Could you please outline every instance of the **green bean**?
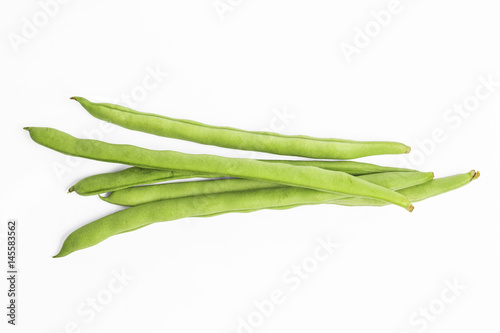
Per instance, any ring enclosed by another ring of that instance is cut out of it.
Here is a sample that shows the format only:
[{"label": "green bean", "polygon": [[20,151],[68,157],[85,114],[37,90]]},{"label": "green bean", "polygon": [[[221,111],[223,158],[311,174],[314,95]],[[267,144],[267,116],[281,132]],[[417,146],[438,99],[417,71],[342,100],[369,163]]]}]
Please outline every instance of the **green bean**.
[{"label": "green bean", "polygon": [[[66,238],[60,252],[54,257],[61,257],[78,250],[95,245],[113,235],[137,229],[156,222],[170,221],[186,217],[215,215],[230,211],[242,211],[302,204],[325,203],[335,198],[340,198],[346,195],[293,187],[280,187],[282,188],[259,189],[236,192],[229,192],[192,196],[151,202],[123,210],[117,212],[90,223],[74,231]],[[376,174],[364,176],[374,182],[395,188],[399,188],[405,183],[419,184],[432,178],[432,173],[403,173],[392,175]]]},{"label": "green bean", "polygon": [[[227,192],[232,192],[271,188],[276,188],[286,186],[281,184],[244,179],[219,179],[215,180],[194,181],[132,187],[112,192],[108,197],[99,196],[101,199],[110,203],[125,206],[135,206],[149,202],[168,199],[198,195],[202,195]],[[361,176],[359,178],[384,187],[394,190],[426,182],[433,178],[433,173],[413,172],[389,172],[385,173],[379,173]],[[339,198],[346,195],[339,195]]]},{"label": "green bean", "polygon": [[[90,176],[79,181],[69,189],[69,193],[74,191],[80,195],[92,195],[115,191],[138,185],[143,185],[177,179],[184,179],[197,177],[202,178],[220,178],[224,175],[204,174],[193,172],[170,170],[161,170],[145,169],[137,167],[131,167],[120,171]],[[260,160],[272,163],[283,163],[300,166],[313,166],[328,170],[339,171],[354,175],[360,175],[384,172],[395,172],[416,171],[409,169],[381,166],[373,164],[350,161],[286,160]]]},{"label": "green bean", "polygon": [[[479,171],[469,171],[471,172],[441,178],[433,179],[424,183],[403,188],[396,191],[407,196],[414,202],[422,201],[432,197],[452,191],[468,184],[473,180],[477,179],[480,175]],[[245,210],[236,210],[208,215],[200,216],[197,217],[208,217],[220,215],[226,213],[248,213],[264,209],[281,210],[289,209],[305,205],[324,204],[324,203],[331,204],[356,207],[363,206],[385,206],[388,204],[377,199],[354,197],[337,198],[327,202],[308,202],[283,206],[269,207],[264,207],[259,209]]]},{"label": "green bean", "polygon": [[125,206],[135,206],[149,202],[168,199],[197,195],[203,195],[215,193],[242,191],[259,189],[284,187],[286,185],[269,182],[265,182],[246,179],[233,178],[231,179],[219,179],[199,181],[194,181],[171,183],[152,185],[131,187],[116,191],[111,192],[108,196],[98,196],[103,200],[113,204]]},{"label": "green bean", "polygon": [[[402,182],[395,182],[391,184],[386,182],[378,183],[379,185],[390,186],[394,189],[400,188],[397,192],[403,193],[416,202],[441,194],[454,190],[466,185],[479,177],[480,173],[473,170],[468,173],[460,174],[437,179],[429,180],[418,185],[418,178],[412,179],[407,178]],[[250,209],[240,209],[234,207],[226,211],[209,214],[197,217],[208,217],[215,216],[227,213],[248,213],[264,209],[281,210],[289,209],[305,205],[328,204],[333,204],[347,206],[384,206],[386,203],[368,198],[348,197],[343,198],[332,195],[328,201],[318,201],[314,202],[313,191],[301,188],[302,194],[301,202],[289,203],[287,205],[275,206],[268,202],[262,207]],[[381,180],[384,181],[384,178],[365,178],[365,179],[376,183]],[[148,225],[144,224],[133,229],[121,232],[122,233],[136,230]],[[267,193],[264,189],[260,194],[267,199]],[[203,196],[199,196],[200,202]]]},{"label": "green bean", "polygon": [[159,169],[195,171],[206,173],[224,174],[228,176],[280,183],[286,185],[309,188],[321,191],[340,193],[379,199],[401,206],[409,211],[413,211],[413,206],[403,195],[383,187],[368,182],[345,173],[307,166],[297,166],[281,163],[269,163],[250,159],[221,157],[213,155],[198,155],[188,154],[172,151],[161,151],[145,149],[130,145],[109,144],[101,141],[85,139],[78,139],[58,130],[47,128],[32,127],[27,129],[32,139],[39,144],[68,155],[88,158],[101,161],[119,163],[148,168]]},{"label": "green bean", "polygon": [[72,186],[70,188],[68,192],[75,192],[81,195],[93,195],[124,189],[133,186],[154,183],[169,180],[210,177],[215,177],[215,175],[211,175],[194,172],[174,170],[157,170],[134,167],[132,167],[115,172],[94,175],[84,178]]},{"label": "green bean", "polygon": [[270,163],[284,163],[299,166],[312,166],[328,170],[344,172],[355,176],[375,173],[390,172],[414,172],[418,170],[404,168],[400,168],[384,166],[368,163],[352,161],[334,161],[326,160],[328,161],[316,160],[259,160]]},{"label": "green bean", "polygon": [[[397,190],[425,183],[431,180],[435,175],[431,172],[387,172],[360,176],[359,177],[370,182],[393,190]],[[197,183],[203,186],[194,186],[200,190],[191,196],[198,196],[201,202],[203,194],[214,194],[228,192],[234,192],[236,196],[242,191],[249,191],[259,189],[269,189],[283,187],[278,184],[252,181],[251,180],[231,179],[237,182],[244,181],[235,185],[227,182],[219,182],[219,180],[200,181],[165,184],[166,185]],[[141,204],[162,200],[183,197],[181,196],[175,197],[171,194],[161,199],[153,197],[159,194],[152,191],[147,190],[144,192],[128,192],[124,197],[114,198],[111,200],[101,197],[105,201],[126,206],[137,206],[141,201]],[[197,217],[209,217],[234,212],[252,212],[264,209],[268,209],[279,210],[292,208],[303,205],[302,203],[296,203],[291,205],[283,206],[263,207],[254,209],[244,210],[236,208],[222,212],[200,216]],[[352,198],[341,194],[332,194],[331,198],[333,204],[337,200]],[[175,195],[182,195],[187,194],[185,189],[181,192],[177,190]],[[205,187],[204,183],[211,183],[220,184],[211,186]],[[133,231],[141,228],[147,225],[141,226],[121,233]],[[309,202],[306,204],[319,204],[324,202]],[[150,187],[152,186],[145,186],[143,187],[137,187],[137,189]],[[309,193],[305,191],[306,198]],[[257,186],[261,183],[261,187]],[[133,196],[129,194],[133,193]]]},{"label": "green bean", "polygon": [[125,128],[171,138],[186,140],[209,145],[245,150],[258,151],[282,155],[298,156],[323,159],[352,159],[366,156],[386,154],[400,154],[409,152],[410,148],[402,143],[378,141],[360,141],[316,138],[296,135],[290,136],[267,132],[255,132],[242,130],[234,128],[212,126],[189,120],[176,119],[149,113],[143,113],[118,105],[102,103],[93,103],[82,97],[71,97],[77,101],[93,116],[99,119],[116,124]]},{"label": "green bean", "polygon": [[[65,240],[60,251],[55,257],[62,257],[74,252],[97,244],[113,235],[135,229],[155,222],[170,221],[186,217],[213,214],[230,210],[237,207],[241,209],[255,209],[267,206],[270,201],[276,202],[277,206],[282,206],[291,203],[304,201],[300,193],[303,188],[287,187],[286,188],[264,189],[249,191],[243,191],[237,195],[232,192],[221,193],[202,196],[195,196],[158,201],[148,203],[119,211],[83,226],[71,233]],[[326,201],[330,198],[331,193],[320,191],[310,191],[315,194],[314,201]]]},{"label": "green bean", "polygon": [[[436,179],[434,179],[426,183],[408,188],[399,190],[398,192],[406,196],[413,202],[421,201],[440,194],[454,190],[468,184],[473,180],[477,179],[480,175],[479,171],[470,170],[470,172]],[[379,200],[367,198],[358,198],[353,197],[349,198],[341,199],[335,201],[335,204],[353,206],[383,206],[387,204]]]}]

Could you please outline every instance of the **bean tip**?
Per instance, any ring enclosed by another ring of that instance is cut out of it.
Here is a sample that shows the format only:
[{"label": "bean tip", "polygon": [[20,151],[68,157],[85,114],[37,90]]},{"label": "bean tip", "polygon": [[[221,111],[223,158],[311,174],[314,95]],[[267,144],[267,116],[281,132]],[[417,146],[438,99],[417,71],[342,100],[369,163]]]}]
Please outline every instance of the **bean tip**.
[{"label": "bean tip", "polygon": [[28,127],[23,127],[23,129],[29,131],[30,128]]},{"label": "bean tip", "polygon": [[68,190],[67,194],[68,193],[70,193],[74,191],[74,187],[72,185]]},{"label": "bean tip", "polygon": [[88,102],[85,98],[77,96],[73,96],[69,98],[73,100],[74,100],[81,104],[86,101]]},{"label": "bean tip", "polygon": [[471,181],[479,178],[480,176],[480,172],[478,171],[472,170],[471,173],[473,173],[472,176]]},{"label": "bean tip", "polygon": [[406,153],[410,153],[411,151],[411,147],[410,146],[406,146]]},{"label": "bean tip", "polygon": [[414,206],[412,205],[411,204],[408,208],[408,211],[411,212],[414,210]]}]

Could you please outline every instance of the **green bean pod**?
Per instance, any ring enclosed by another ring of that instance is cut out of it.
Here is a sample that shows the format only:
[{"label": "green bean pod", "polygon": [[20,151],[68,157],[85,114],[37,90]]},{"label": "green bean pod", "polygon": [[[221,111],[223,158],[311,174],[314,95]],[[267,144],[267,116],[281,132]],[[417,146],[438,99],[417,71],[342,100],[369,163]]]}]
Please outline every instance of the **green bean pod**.
[{"label": "green bean pod", "polygon": [[82,97],[71,97],[77,101],[94,117],[133,130],[140,131],[160,136],[190,141],[203,144],[244,150],[265,152],[282,155],[298,156],[321,159],[351,159],[373,155],[409,153],[410,148],[402,143],[383,141],[360,141],[316,138],[298,135],[291,136],[268,132],[253,132],[234,128],[213,126],[189,120],[171,118],[155,114],[139,112],[122,106],[104,103],[93,103]]},{"label": "green bean pod", "polygon": [[[217,179],[211,180],[182,182],[133,187],[111,192],[108,197],[100,196],[101,199],[110,203],[125,206],[136,206],[149,202],[190,196],[211,194],[227,192],[233,192],[272,188],[276,188],[286,186],[281,184],[244,179]],[[415,172],[387,172],[358,176],[359,178],[367,181],[393,190],[397,190],[406,187],[412,186],[426,182],[433,178],[433,173]],[[338,194],[338,199],[347,195]]]},{"label": "green bean pod", "polygon": [[198,155],[188,154],[172,151],[163,151],[151,150],[130,145],[109,144],[101,141],[85,139],[78,139],[66,133],[50,128],[31,127],[26,129],[34,141],[46,147],[68,155],[88,158],[101,161],[126,164],[145,168],[194,171],[206,173],[222,174],[233,177],[273,182],[293,186],[314,189],[320,191],[349,194],[350,195],[368,197],[383,200],[401,206],[409,211],[413,211],[413,206],[407,198],[396,192],[360,179],[345,173],[307,166],[297,166],[281,163],[269,163],[256,160],[240,158],[230,158],[212,155]]},{"label": "green bean pod", "polygon": [[[135,230],[153,223],[164,221],[170,221],[187,217],[208,217],[233,212],[250,212],[263,209],[287,209],[303,205],[327,203],[334,204],[346,204],[349,199],[345,198],[339,200],[338,195],[330,193],[295,187],[283,187],[281,188],[261,189],[237,192],[227,192],[214,194],[185,197],[151,202],[122,210],[92,222],[74,231],[66,238],[60,251],[55,257],[63,257],[73,252],[93,246],[114,235]],[[428,181],[419,185],[409,187],[399,190],[418,201],[456,189],[479,177],[479,172],[472,171],[468,173]],[[351,205],[373,205],[372,199],[366,199],[352,198]]]},{"label": "green bean pod", "polygon": [[[115,191],[138,185],[143,185],[178,179],[199,178],[217,178],[224,177],[224,175],[204,174],[197,172],[193,172],[170,170],[159,170],[147,169],[136,167],[132,167],[115,172],[94,175],[82,179],[70,188],[69,193],[74,191],[80,195],[92,195]],[[306,160],[260,160],[271,163],[282,163],[300,166],[313,166],[328,170],[339,171],[347,173],[355,176],[383,172],[411,172],[416,170],[401,168],[389,167],[366,163],[351,161],[328,161]]]},{"label": "green bean pod", "polygon": [[[468,173],[460,174],[431,180],[425,183],[397,190],[397,192],[407,195],[412,199],[412,202],[417,202],[425,200],[431,197],[449,192],[464,186],[468,184],[479,177],[480,173],[473,170]],[[283,206],[269,207],[264,207],[259,209],[245,210],[236,210],[201,216],[197,217],[210,217],[228,213],[248,213],[258,211],[263,209],[284,210],[306,205],[325,204],[329,204],[354,207],[370,206],[375,207],[387,206],[387,203],[376,199],[353,197],[344,197],[325,202],[310,202],[287,205]],[[140,229],[141,228],[137,228],[133,230]]]},{"label": "green bean pod", "polygon": [[[234,209],[243,210],[261,209],[263,207],[272,207],[269,202],[274,202],[277,207],[291,204],[304,203],[304,198],[302,193],[304,189],[295,187],[284,187],[271,189],[262,189],[250,191],[243,191],[236,195],[232,192],[223,193],[200,196],[193,196],[152,202],[122,210],[85,225],[74,231],[66,238],[59,253],[54,257],[63,257],[75,251],[93,246],[116,234],[139,228],[156,222],[169,221],[180,219],[186,217],[207,215],[230,211]],[[311,191],[310,202],[327,202],[331,197],[332,193],[320,191]]]},{"label": "green bean pod", "polygon": [[[358,176],[361,178],[372,183],[394,190],[398,190],[425,183],[433,179],[434,175],[432,172],[388,172]],[[175,183],[176,184],[199,183],[203,186],[197,186],[198,191],[195,195],[200,197],[204,194],[214,194],[228,192],[232,192],[249,191],[257,189],[268,189],[284,187],[278,184],[252,181],[250,180],[232,179],[236,182],[236,186],[230,182],[219,182],[219,180],[202,181]],[[162,193],[156,193],[156,190],[151,191],[147,189],[143,192],[123,192],[123,196],[121,195],[108,200],[109,196],[100,198],[111,203],[127,206],[134,206],[145,203],[181,197],[191,188],[189,187],[180,191],[174,189],[174,193],[170,193],[166,196]],[[215,216],[227,213],[236,212],[247,213],[265,209],[282,210],[304,205],[303,203],[289,205],[285,206],[261,207],[256,209],[244,210],[234,209],[218,213],[200,216],[205,217]],[[333,203],[337,200],[353,198],[340,194],[331,194],[332,201],[327,203]],[[147,225],[143,225],[125,232],[134,231]],[[206,186],[203,184],[211,182],[215,184]],[[306,204],[320,204],[324,202],[312,203],[310,202]],[[238,181],[246,181],[239,184]],[[245,187],[245,183],[251,185]],[[158,199],[161,195],[164,199]],[[165,184],[169,186],[175,184]],[[306,190],[305,195],[309,195]],[[240,195],[236,192],[235,195]],[[137,189],[142,187],[136,187]],[[148,186],[143,187],[148,188]]]},{"label": "green bean pod", "polygon": [[[468,184],[479,177],[480,173],[473,170],[468,173],[460,174],[442,178],[429,180],[419,184],[417,178],[413,179],[409,178],[401,179],[398,181],[389,183],[385,178],[373,178],[369,177],[365,179],[376,183],[380,181],[379,185],[388,186],[396,186],[391,189],[401,188],[397,191],[405,194],[416,202],[457,189]],[[259,208],[249,209],[228,209],[227,211],[204,215],[199,217],[208,217],[215,216],[227,213],[248,213],[264,209],[281,210],[289,209],[305,205],[309,205],[322,204],[326,203],[347,206],[384,206],[388,204],[380,201],[367,198],[349,197],[332,197],[332,200],[325,202],[321,201],[311,202],[309,197],[311,194],[310,190],[303,189],[302,193],[303,197],[303,202],[295,203],[279,206],[264,206]],[[141,226],[121,233],[133,231],[141,228],[147,226],[147,224]],[[266,196],[266,192],[263,191],[261,195]]]},{"label": "green bean pod", "polygon": [[[426,183],[399,190],[398,192],[409,198],[412,202],[416,202],[424,200],[434,196],[454,190],[468,184],[473,180],[477,179],[480,175],[479,171],[471,170],[470,172],[441,178],[434,179]],[[359,198],[351,197],[337,200],[336,199],[335,204],[353,206],[383,206],[387,203],[378,200],[367,198]]]},{"label": "green bean pod", "polygon": [[[282,187],[278,188],[259,189],[244,191],[218,193],[185,197],[151,202],[123,210],[117,212],[90,223],[74,231],[66,238],[60,251],[55,257],[65,256],[75,251],[92,246],[114,235],[134,230],[156,222],[170,221],[187,217],[218,215],[222,213],[238,211],[252,211],[267,208],[279,207],[302,204],[308,204],[325,203],[337,198],[346,197],[342,194],[325,192],[295,187]],[[419,183],[432,179],[433,173],[414,173],[410,176],[406,173],[400,173],[396,175],[390,176],[382,174],[367,175],[368,179],[383,185],[397,188],[404,185],[404,182]]]},{"label": "green bean pod", "polygon": [[83,179],[71,186],[68,192],[74,192],[85,196],[99,194],[124,189],[132,186],[155,183],[170,180],[197,178],[212,178],[217,176],[195,172],[175,170],[158,170],[135,167],[131,167],[126,169],[115,172],[99,174],[87,177]]},{"label": "green bean pod", "polygon": [[[426,181],[421,184],[411,184],[411,182],[403,183],[395,183],[394,186],[402,187],[396,191],[406,195],[414,202],[422,201],[431,197],[446,193],[467,185],[473,180],[477,179],[480,175],[479,171],[472,170],[470,172]],[[325,203],[346,206],[387,206],[385,202],[368,198],[350,197],[339,197]],[[264,209],[281,210],[289,209],[305,205],[322,204],[326,202],[308,202],[281,206],[265,207],[249,210],[234,210],[208,215],[198,217],[208,217],[215,216],[227,213],[248,213]],[[377,184],[378,179],[367,179]],[[386,183],[387,187],[390,185]],[[398,188],[391,188],[396,190]]]}]

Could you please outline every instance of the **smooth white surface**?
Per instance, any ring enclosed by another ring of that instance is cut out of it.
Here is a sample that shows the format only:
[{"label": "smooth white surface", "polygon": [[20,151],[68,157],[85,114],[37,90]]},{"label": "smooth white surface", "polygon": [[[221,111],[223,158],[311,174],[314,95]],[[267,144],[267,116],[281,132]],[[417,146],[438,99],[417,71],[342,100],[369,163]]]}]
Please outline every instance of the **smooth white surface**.
[{"label": "smooth white surface", "polygon": [[[449,119],[448,109],[473,97],[482,77],[500,81],[499,61],[500,57],[498,6],[494,1],[402,1],[389,24],[348,62],[341,51],[342,42],[352,44],[357,31],[374,20],[369,12],[395,6],[388,1],[222,1],[233,8],[220,18],[212,0],[200,1],[68,1],[16,51],[9,40],[37,15],[43,20],[39,3],[26,1],[3,2],[0,9],[2,118],[1,126],[1,271],[5,271],[5,223],[10,217],[19,220],[19,327],[10,327],[1,311],[1,332],[305,332],[444,332],[499,331],[500,229],[498,218],[500,85],[466,117]],[[411,214],[398,207],[356,208],[329,206],[303,207],[285,211],[263,211],[250,214],[230,214],[207,219],[189,219],[154,225],[133,233],[114,237],[92,248],[58,259],[52,259],[66,235],[75,228],[119,209],[94,198],[65,193],[76,180],[97,173],[120,169],[119,165],[69,158],[32,143],[23,126],[50,126],[80,137],[91,136],[115,143],[129,143],[151,148],[239,157],[271,157],[156,137],[115,127],[105,127],[68,97],[79,95],[97,101],[126,103],[123,94],[139,93],[145,81],[149,91],[134,106],[140,110],[251,130],[270,129],[283,133],[368,140],[398,140],[413,146],[412,155],[366,158],[362,161],[398,166],[413,161],[413,166],[440,177],[480,169],[482,177],[465,188],[415,205]],[[321,240],[329,237],[341,245],[314,269],[295,291],[288,271],[294,265],[313,264],[311,257]],[[255,303],[270,299],[271,292],[283,293],[280,304],[265,317],[257,315]],[[445,282],[456,280],[467,288],[453,298]],[[115,281],[114,274],[124,271],[135,278],[123,285]],[[432,320],[415,317],[420,308],[434,307]],[[257,327],[238,330],[239,318],[254,320]],[[92,312],[86,302],[96,296],[105,304]],[[0,304],[6,304],[6,280],[0,279]],[[441,141],[433,146],[427,142],[436,130]],[[148,77],[151,71],[160,71],[157,84]],[[450,304],[439,301],[443,294]]]}]

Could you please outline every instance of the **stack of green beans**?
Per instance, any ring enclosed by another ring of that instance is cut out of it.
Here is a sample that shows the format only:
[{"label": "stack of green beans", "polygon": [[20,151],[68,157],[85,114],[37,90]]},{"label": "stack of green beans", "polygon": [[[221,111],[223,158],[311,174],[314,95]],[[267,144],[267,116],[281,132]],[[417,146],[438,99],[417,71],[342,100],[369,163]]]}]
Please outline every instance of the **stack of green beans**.
[{"label": "stack of green beans", "polygon": [[[479,172],[474,171],[434,180],[434,173],[343,160],[375,155],[408,153],[411,149],[402,143],[381,141],[359,141],[301,136],[290,136],[267,132],[253,132],[227,127],[216,127],[188,120],[175,119],[153,114],[140,112],[114,104],[94,103],[80,97],[74,97],[93,117],[130,129],[166,137],[222,147],[309,158],[305,160],[260,160],[244,158],[230,158],[206,154],[200,155],[169,151],[150,150],[131,145],[111,144],[96,140],[80,139],[52,128],[26,127],[32,139],[39,144],[67,155],[131,166],[121,171],[95,175],[82,179],[68,190],[85,196],[97,195],[106,202],[129,207],[90,223],[72,232],[65,240],[60,251],[55,257],[63,257],[75,251],[90,247],[114,235],[135,230],[156,222],[169,221],[189,217],[207,217],[232,212],[251,212],[263,209],[287,209],[303,205],[332,204],[347,206],[381,206],[393,204],[412,212],[414,203],[456,189],[479,177]],[[172,180],[185,180],[178,182],[168,182]]]}]

